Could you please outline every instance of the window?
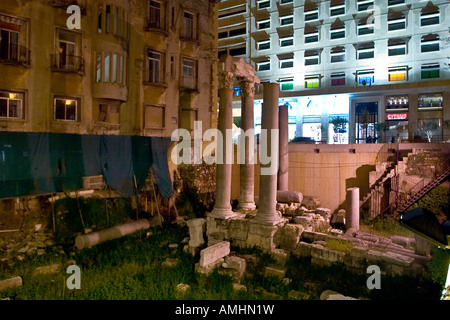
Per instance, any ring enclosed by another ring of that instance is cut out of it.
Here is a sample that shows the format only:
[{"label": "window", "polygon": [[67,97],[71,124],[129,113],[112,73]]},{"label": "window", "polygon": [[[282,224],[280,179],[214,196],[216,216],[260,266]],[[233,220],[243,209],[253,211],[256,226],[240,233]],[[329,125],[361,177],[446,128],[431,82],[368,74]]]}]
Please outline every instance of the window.
[{"label": "window", "polygon": [[309,43],[318,42],[319,40],[319,35],[318,31],[316,31],[311,33],[305,34],[305,43]]},{"label": "window", "polygon": [[293,36],[287,36],[289,37],[284,37],[279,39],[279,43],[280,47],[284,47],[291,46],[294,44],[294,40]]},{"label": "window", "polygon": [[388,56],[406,55],[407,53],[407,44],[405,40],[401,39],[390,39],[388,42]]},{"label": "window", "polygon": [[363,59],[367,59],[374,58],[374,43],[368,43],[366,44],[361,44],[357,49],[357,59],[361,60]]},{"label": "window", "polygon": [[62,69],[71,70],[75,69],[76,51],[76,37],[75,33],[61,30],[59,31],[58,48],[58,63],[56,64],[57,68]]},{"label": "window", "polygon": [[280,69],[291,68],[294,66],[294,60],[293,56],[289,56],[289,57],[280,58],[279,61],[279,67]]},{"label": "window", "polygon": [[236,47],[229,50],[229,54],[233,56],[246,55],[246,46],[245,44],[242,46]]},{"label": "window", "polygon": [[220,19],[232,16],[236,16],[241,14],[246,13],[246,4],[240,4],[242,5],[237,5],[229,8],[219,9],[219,16],[218,14],[219,19]]},{"label": "window", "polygon": [[150,1],[149,10],[148,27],[151,28],[155,28],[160,29],[161,27],[161,3],[156,1]]},{"label": "window", "polygon": [[366,71],[357,71],[356,76],[356,84],[364,86],[368,85],[370,86],[373,82],[374,84],[374,71],[372,70],[368,70]]},{"label": "window", "polygon": [[341,62],[345,62],[345,48],[343,47],[335,47],[334,49],[333,47],[330,53],[330,62],[333,63]]},{"label": "window", "polygon": [[443,108],[443,97],[442,93],[432,93],[428,94],[423,94],[419,95],[418,104],[418,110],[421,111],[442,110]]},{"label": "window", "polygon": [[18,47],[19,39],[19,32],[14,31],[6,29],[0,29],[0,59],[8,61],[18,61],[19,57],[19,45]]},{"label": "window", "polygon": [[406,18],[404,17],[399,17],[401,18],[392,19],[388,19],[388,31],[391,31],[402,30],[406,28]]},{"label": "window", "polygon": [[183,77],[194,77],[194,61],[192,60],[187,59],[183,59],[183,64],[182,68],[183,72]]},{"label": "window", "polygon": [[439,63],[432,63],[430,64],[423,64],[421,67],[421,79],[428,79],[439,78],[440,76],[440,67]]},{"label": "window", "polygon": [[55,96],[54,103],[54,120],[73,121],[78,121],[77,116],[78,100],[74,98],[56,97]]},{"label": "window", "polygon": [[161,129],[165,128],[165,106],[151,105],[149,105],[145,107],[145,128],[150,129]]},{"label": "window", "polygon": [[270,28],[270,19],[265,19],[267,20],[261,20],[257,22],[257,29],[261,30]]},{"label": "window", "polygon": [[362,20],[358,23],[357,30],[358,35],[362,35],[373,34],[374,32],[374,20],[369,20],[370,16],[365,19]]},{"label": "window", "polygon": [[102,70],[102,55],[101,53],[97,53],[96,58],[96,81],[97,83],[101,82]]},{"label": "window", "polygon": [[311,51],[305,51],[305,66],[316,65],[320,64],[320,52],[315,50]]},{"label": "window", "polygon": [[270,70],[270,60],[264,60],[266,61],[257,62],[256,67],[257,65],[257,71],[266,71]]},{"label": "window", "polygon": [[421,12],[421,26],[426,26],[439,24],[440,18],[440,14],[438,9],[437,11],[428,13]]},{"label": "window", "polygon": [[182,87],[190,89],[197,89],[197,61],[187,58],[183,58],[182,61]]},{"label": "window", "polygon": [[112,69],[112,81],[113,83],[117,83],[117,79],[118,63],[118,56],[117,54],[113,54]]},{"label": "window", "polygon": [[229,31],[229,37],[232,37],[246,34],[247,33],[246,31],[246,27],[244,26],[245,27],[236,28]]},{"label": "window", "polygon": [[269,8],[270,6],[270,0],[257,0],[257,7],[258,9]]},{"label": "window", "polygon": [[365,11],[367,10],[374,5],[374,1],[372,0],[357,0],[357,11]]},{"label": "window", "polygon": [[124,60],[124,56],[121,55],[119,61],[119,84],[124,85],[125,83],[125,78],[126,80],[125,74],[126,70]]},{"label": "window", "polygon": [[110,82],[110,77],[111,59],[111,54],[109,53],[105,53],[104,58],[104,82]]},{"label": "window", "polygon": [[281,91],[286,91],[293,90],[294,88],[294,79],[292,78],[284,78],[279,80],[280,86]]},{"label": "window", "polygon": [[257,42],[257,49],[260,50],[265,50],[270,49],[270,40],[265,40]]},{"label": "window", "polygon": [[346,27],[342,27],[335,29],[331,29],[330,32],[330,37],[332,40],[336,39],[345,38],[345,33],[346,35],[345,28]]},{"label": "window", "polygon": [[24,115],[24,93],[9,91],[0,91],[0,118],[4,118],[23,119]]},{"label": "window", "polygon": [[113,17],[114,21],[113,30],[113,34],[117,35],[118,34],[119,24],[119,20],[118,22],[119,16],[119,8],[115,6],[114,9],[114,15]]},{"label": "window", "polygon": [[288,16],[281,17],[279,18],[280,22],[280,26],[292,25],[293,23],[293,15],[290,15]]},{"label": "window", "polygon": [[335,73],[331,74],[331,86],[341,86],[345,85],[345,73]]},{"label": "window", "polygon": [[320,76],[316,75],[314,76],[306,76],[305,79],[305,88],[319,88],[320,86]]},{"label": "window", "polygon": [[309,21],[316,20],[319,18],[319,13],[318,9],[316,9],[311,11],[305,12],[305,21]]},{"label": "window", "polygon": [[400,67],[396,68],[389,68],[388,73],[388,78],[389,82],[405,81],[407,80],[407,76],[408,68],[406,67]]},{"label": "window", "polygon": [[150,83],[161,83],[162,81],[162,77],[163,73],[162,72],[161,57],[161,53],[154,51],[148,50],[147,57],[148,55],[148,76],[147,81]]},{"label": "window", "polygon": [[98,33],[102,33],[102,23],[103,9],[103,5],[100,4],[98,8],[98,12],[97,27],[97,31]]},{"label": "window", "polygon": [[190,39],[190,40],[194,39],[194,16],[193,14],[188,12],[184,12],[183,21],[183,29],[182,34],[184,39]]},{"label": "window", "polygon": [[440,39],[438,35],[430,35],[422,37],[421,42],[421,52],[424,53],[438,51],[440,50]]},{"label": "window", "polygon": [[105,26],[105,30],[108,34],[110,31],[110,27],[111,11],[111,5],[106,5],[106,19]]},{"label": "window", "polygon": [[280,4],[283,4],[281,5],[291,3],[294,1],[292,0],[280,0]]},{"label": "window", "polygon": [[388,0],[388,6],[393,6],[401,4],[404,4],[405,2],[405,0]]},{"label": "window", "polygon": [[330,4],[330,16],[333,16],[344,15],[346,11],[345,3],[344,0],[342,4],[334,5]]}]

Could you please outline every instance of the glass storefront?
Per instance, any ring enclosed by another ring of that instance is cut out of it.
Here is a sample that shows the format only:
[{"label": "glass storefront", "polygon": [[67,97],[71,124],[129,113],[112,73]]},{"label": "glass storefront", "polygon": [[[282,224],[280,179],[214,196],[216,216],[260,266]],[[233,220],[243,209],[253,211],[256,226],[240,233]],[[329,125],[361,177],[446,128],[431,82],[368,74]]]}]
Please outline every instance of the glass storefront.
[{"label": "glass storefront", "polygon": [[408,95],[398,95],[394,96],[386,96],[386,122],[387,126],[386,137],[386,142],[396,143],[397,142],[408,141],[408,120],[409,100]]},{"label": "glass storefront", "polygon": [[377,141],[376,123],[378,123],[378,102],[361,102],[355,104],[355,114],[356,136],[356,143],[373,143]]}]

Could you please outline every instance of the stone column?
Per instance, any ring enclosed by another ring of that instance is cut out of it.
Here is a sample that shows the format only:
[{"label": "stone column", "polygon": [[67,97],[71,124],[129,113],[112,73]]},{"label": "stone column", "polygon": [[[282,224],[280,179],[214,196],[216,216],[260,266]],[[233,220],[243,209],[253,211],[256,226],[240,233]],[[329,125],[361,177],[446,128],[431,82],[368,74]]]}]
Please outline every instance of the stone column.
[{"label": "stone column", "polygon": [[240,141],[240,145],[244,144],[245,148],[242,150],[244,158],[244,162],[240,162],[240,196],[239,207],[243,210],[255,210],[256,206],[254,200],[254,119],[254,113],[253,111],[254,105],[255,83],[248,80],[244,80],[240,82],[242,91],[241,116],[241,125],[243,132],[241,135],[242,140]]},{"label": "stone column", "polygon": [[206,222],[205,219],[201,218],[195,218],[197,219],[192,219],[187,221],[187,225],[189,229],[190,238],[189,245],[191,247],[198,247],[204,244],[204,239],[203,234],[204,230],[204,226]]},{"label": "stone column", "polygon": [[357,232],[359,230],[360,210],[360,195],[359,188],[355,187],[356,188],[351,188],[347,189],[346,198],[346,218],[345,225],[346,229],[355,228]]},{"label": "stone column", "polygon": [[279,146],[278,119],[279,83],[264,83],[264,100],[262,110],[262,130],[259,147],[260,151],[260,166],[261,170],[259,194],[259,207],[257,215],[252,221],[264,225],[276,225],[281,220],[276,211],[277,197],[277,178],[279,155],[278,157]]},{"label": "stone column", "polygon": [[232,137],[227,135],[227,128],[231,133],[232,125],[232,113],[233,91],[233,85],[235,77],[233,73],[225,71],[221,71],[219,74],[219,106],[218,129],[222,134],[223,138],[223,143],[218,142],[216,152],[217,156],[216,173],[216,190],[214,207],[210,215],[211,217],[225,219],[233,217],[236,215],[232,210],[231,203],[231,193],[232,167],[233,151],[232,144],[226,142],[232,139]]},{"label": "stone column", "polygon": [[289,124],[288,115],[289,105],[283,105],[279,107],[279,159],[278,182],[278,190],[283,191],[288,191],[288,178],[289,162],[288,153],[289,131]]}]

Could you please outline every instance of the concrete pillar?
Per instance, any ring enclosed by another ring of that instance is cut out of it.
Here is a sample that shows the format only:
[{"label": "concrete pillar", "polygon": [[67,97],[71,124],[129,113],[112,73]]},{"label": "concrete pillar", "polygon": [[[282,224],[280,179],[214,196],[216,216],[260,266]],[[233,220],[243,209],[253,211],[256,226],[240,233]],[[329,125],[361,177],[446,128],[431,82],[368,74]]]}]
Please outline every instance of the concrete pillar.
[{"label": "concrete pillar", "polygon": [[245,79],[239,83],[242,89],[241,118],[241,128],[243,132],[241,136],[240,146],[245,145],[244,149],[240,150],[244,158],[240,165],[240,196],[239,207],[243,210],[255,210],[256,206],[254,200],[254,144],[255,140],[254,135],[254,113],[253,111],[254,105],[255,83]]},{"label": "concrete pillar", "polygon": [[262,130],[260,142],[260,166],[261,170],[259,194],[259,207],[257,215],[252,221],[264,225],[275,225],[281,220],[276,211],[277,197],[277,176],[279,156],[278,155],[279,148],[278,117],[279,83],[264,83],[264,100],[262,110]]},{"label": "concrete pillar", "polygon": [[232,166],[233,152],[232,143],[228,142],[233,138],[227,135],[227,128],[231,134],[232,124],[232,113],[233,91],[233,86],[235,77],[233,73],[225,71],[221,71],[219,74],[219,106],[218,129],[222,134],[223,138],[223,142],[221,146],[218,142],[216,153],[217,151],[216,178],[216,190],[214,207],[210,215],[212,217],[224,219],[230,218],[236,216],[231,207],[231,194]]},{"label": "concrete pillar", "polygon": [[289,121],[288,114],[289,106],[285,105],[279,106],[279,159],[278,182],[278,190],[284,191],[288,191],[288,180],[289,160],[288,153],[289,131]]},{"label": "concrete pillar", "polygon": [[354,228],[358,231],[359,230],[360,210],[360,199],[359,201],[360,195],[359,188],[351,188],[347,189],[346,198],[346,219],[345,226],[347,230],[350,228]]},{"label": "concrete pillar", "polygon": [[418,115],[419,117],[418,108],[418,94],[414,93],[408,95],[409,102],[408,115],[408,139],[412,140],[417,134],[418,136]]}]

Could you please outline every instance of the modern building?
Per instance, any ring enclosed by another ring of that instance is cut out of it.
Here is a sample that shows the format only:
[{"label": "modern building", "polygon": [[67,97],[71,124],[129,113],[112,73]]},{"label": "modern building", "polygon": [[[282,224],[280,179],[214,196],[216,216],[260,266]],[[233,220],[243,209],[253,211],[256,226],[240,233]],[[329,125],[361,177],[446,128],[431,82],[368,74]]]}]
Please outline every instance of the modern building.
[{"label": "modern building", "polygon": [[[194,120],[202,121],[204,130],[216,126],[217,108],[217,0],[145,0],[139,1],[117,0],[33,0],[29,1],[11,0],[1,0],[0,8],[0,131],[152,136],[170,137],[173,131],[178,128],[193,129]],[[72,15],[66,11],[69,5],[78,5],[81,13],[81,29],[68,28],[67,20]]]},{"label": "modern building", "polygon": [[[382,142],[409,140],[441,141],[450,139],[450,3],[445,0],[325,0],[222,0],[219,5],[219,55],[227,52],[234,56],[241,57],[254,65],[261,82],[280,82],[280,104],[289,104],[290,137],[312,137],[316,142],[335,143],[364,143],[373,137]],[[255,126],[260,123],[261,92],[255,96]],[[332,123],[338,117],[347,119],[348,124],[336,133]],[[239,88],[236,86],[235,123],[239,125],[240,109]]]}]

